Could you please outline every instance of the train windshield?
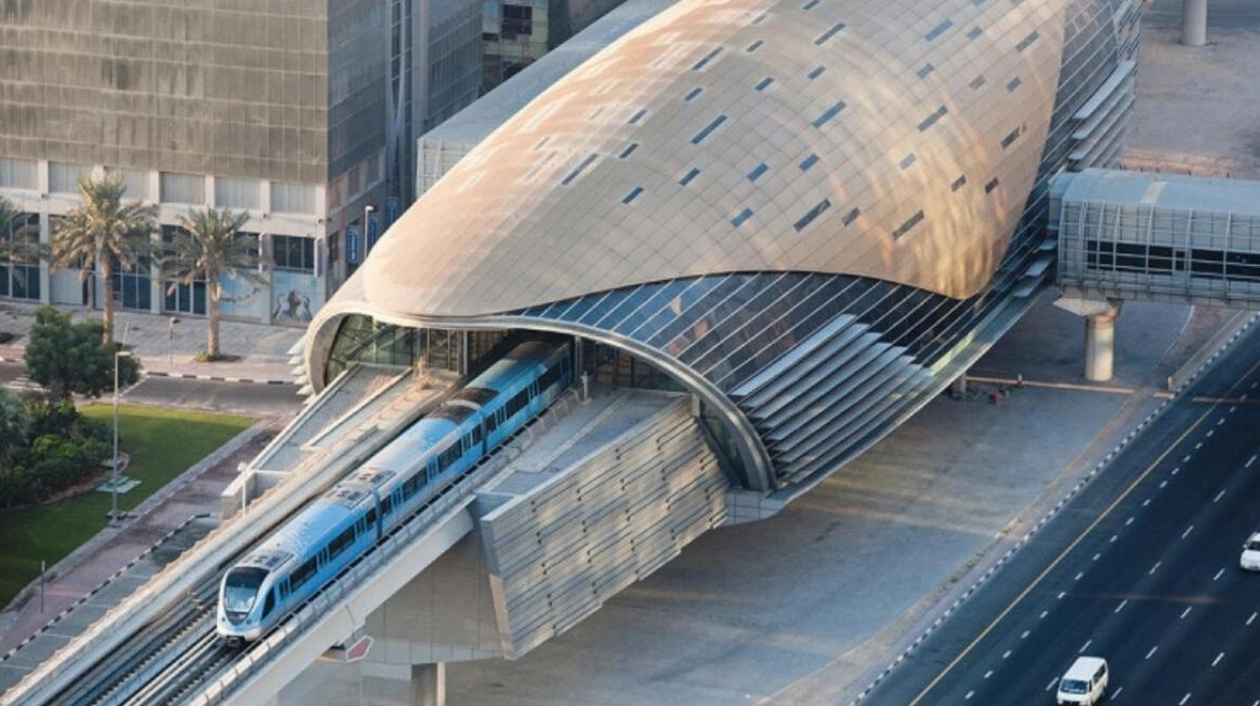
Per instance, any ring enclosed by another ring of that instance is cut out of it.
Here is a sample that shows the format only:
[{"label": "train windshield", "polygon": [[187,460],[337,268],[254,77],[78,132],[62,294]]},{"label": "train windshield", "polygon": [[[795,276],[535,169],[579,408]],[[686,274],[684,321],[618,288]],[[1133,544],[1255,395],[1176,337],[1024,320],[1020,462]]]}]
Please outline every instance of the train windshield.
[{"label": "train windshield", "polygon": [[266,570],[250,567],[238,567],[229,571],[224,581],[223,602],[224,611],[233,614],[247,614],[255,604],[258,594],[258,589],[262,584],[267,574]]}]

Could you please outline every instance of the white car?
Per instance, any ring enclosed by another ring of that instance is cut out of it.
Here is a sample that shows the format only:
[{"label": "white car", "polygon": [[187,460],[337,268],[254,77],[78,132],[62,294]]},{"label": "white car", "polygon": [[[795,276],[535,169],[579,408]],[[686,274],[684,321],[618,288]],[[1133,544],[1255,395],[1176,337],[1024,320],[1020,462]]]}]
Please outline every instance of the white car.
[{"label": "white car", "polygon": [[1260,532],[1255,532],[1248,538],[1243,547],[1240,559],[1240,567],[1245,570],[1260,570]]},{"label": "white car", "polygon": [[1109,668],[1106,660],[1100,657],[1080,656],[1076,660],[1060,680],[1055,701],[1060,705],[1096,705],[1105,695],[1109,680]]}]

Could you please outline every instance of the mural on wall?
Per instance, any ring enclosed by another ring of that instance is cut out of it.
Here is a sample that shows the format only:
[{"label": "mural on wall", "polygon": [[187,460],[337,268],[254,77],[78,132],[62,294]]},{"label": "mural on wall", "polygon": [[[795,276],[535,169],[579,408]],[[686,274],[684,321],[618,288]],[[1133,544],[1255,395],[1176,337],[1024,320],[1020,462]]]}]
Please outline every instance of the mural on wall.
[{"label": "mural on wall", "polygon": [[276,323],[305,323],[310,321],[319,307],[317,280],[312,274],[277,270],[272,272],[272,303],[271,320]]}]

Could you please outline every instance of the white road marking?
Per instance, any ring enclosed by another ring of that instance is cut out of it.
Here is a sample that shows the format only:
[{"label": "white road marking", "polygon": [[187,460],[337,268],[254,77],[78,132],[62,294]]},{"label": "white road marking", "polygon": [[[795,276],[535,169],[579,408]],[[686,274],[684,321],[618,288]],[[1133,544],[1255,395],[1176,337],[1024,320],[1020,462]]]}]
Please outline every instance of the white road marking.
[{"label": "white road marking", "polygon": [[1254,463],[1258,455],[1254,455],[1246,462],[1245,467],[1248,468]]},{"label": "white road marking", "polygon": [[1252,612],[1254,613],[1250,616],[1245,625],[1251,625],[1255,619],[1256,619],[1258,614],[1260,614],[1260,612]]},{"label": "white road marking", "polygon": [[1002,657],[1003,661],[1004,660],[1008,659],[1012,652],[1011,650],[1006,650]]},{"label": "white road marking", "polygon": [[1191,695],[1192,694],[1188,692],[1182,699],[1179,703],[1179,705],[1185,705]]},{"label": "white road marking", "polygon": [[1232,413],[1236,411],[1236,406],[1231,406],[1228,410],[1229,413]]},{"label": "white road marking", "polygon": [[1118,534],[1111,537],[1109,542],[1114,543],[1118,538]]},{"label": "white road marking", "polygon": [[1092,639],[1085,641],[1085,643],[1078,649],[1078,653],[1082,653],[1092,644]]},{"label": "white road marking", "polygon": [[1197,442],[1195,448],[1197,450],[1202,448],[1203,444],[1202,442]]},{"label": "white road marking", "polygon": [[1040,619],[1044,619],[1048,614],[1048,610],[1042,611],[1039,617]]},{"label": "white road marking", "polygon": [[1165,488],[1167,485],[1167,480],[1164,480],[1160,482],[1159,487],[1161,489]]},{"label": "white road marking", "polygon": [[1183,539],[1187,537],[1193,529],[1194,527],[1195,526],[1191,525],[1187,527],[1187,529],[1183,532],[1182,539]]},{"label": "white road marking", "polygon": [[1222,489],[1216,496],[1214,499],[1214,503],[1219,501],[1223,496],[1224,492],[1225,494],[1225,489]]},{"label": "white road marking", "polygon": [[964,699],[969,701],[974,694],[974,691],[969,691],[965,697]]},{"label": "white road marking", "polygon": [[1091,560],[1096,561],[1101,558],[1101,553],[1096,553]]},{"label": "white road marking", "polygon": [[1048,691],[1052,689],[1058,681],[1057,677],[1056,679],[1052,679],[1045,689],[1045,691]]},{"label": "white road marking", "polygon": [[1134,521],[1134,517],[1130,516],[1127,520],[1125,524],[1126,526],[1131,525]]},{"label": "white road marking", "polygon": [[1057,598],[1061,600],[1061,599],[1065,597],[1066,593],[1066,591],[1061,591],[1057,596]]},{"label": "white road marking", "polygon": [[1223,658],[1224,654],[1222,651],[1211,664],[1214,668],[1219,662]]},{"label": "white road marking", "polygon": [[[1191,455],[1187,455],[1183,457],[1183,463],[1187,462],[1191,459]],[[1201,442],[1200,445],[1201,447]]]},{"label": "white road marking", "polygon": [[1150,501],[1149,497],[1148,499],[1145,500],[1142,505],[1145,507],[1149,505]]},{"label": "white road marking", "polygon": [[1152,574],[1161,566],[1162,562],[1163,561],[1157,561],[1152,567],[1149,571],[1148,574]]},{"label": "white road marking", "polygon": [[1216,574],[1213,578],[1213,581],[1217,581],[1223,574],[1225,570],[1226,569],[1222,568]]},{"label": "white road marking", "polygon": [[993,673],[993,672],[994,671],[990,670],[984,674],[983,679],[989,679]]},{"label": "white road marking", "polygon": [[1185,610],[1182,613],[1179,618],[1183,619],[1189,614],[1193,607],[1191,606],[1187,606]]},{"label": "white road marking", "polygon": [[1152,647],[1152,648],[1148,653],[1145,658],[1146,659],[1148,660],[1154,655],[1158,648],[1158,644]]},{"label": "white road marking", "polygon": [[1123,689],[1123,686],[1117,689],[1109,696],[1113,699],[1119,696]]},{"label": "white road marking", "polygon": [[[1225,422],[1225,418],[1221,417],[1217,422],[1217,427]],[[1234,408],[1231,408],[1231,413],[1233,409]]]},{"label": "white road marking", "polygon": [[1127,599],[1125,599],[1119,604],[1113,612],[1113,613],[1117,613],[1127,605]]},{"label": "white road marking", "polygon": [[1030,630],[1026,630],[1021,634],[1020,638],[1023,639],[1027,638],[1028,635],[1030,635]]},{"label": "white road marking", "polygon": [[1074,581],[1078,581],[1082,578],[1083,574],[1083,570],[1075,576]]}]

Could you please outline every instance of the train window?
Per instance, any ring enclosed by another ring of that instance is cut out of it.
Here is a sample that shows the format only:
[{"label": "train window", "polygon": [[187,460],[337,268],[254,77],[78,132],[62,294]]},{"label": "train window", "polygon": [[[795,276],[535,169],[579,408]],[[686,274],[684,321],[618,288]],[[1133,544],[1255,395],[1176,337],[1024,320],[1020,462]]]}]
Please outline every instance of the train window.
[{"label": "train window", "polygon": [[486,435],[488,436],[494,432],[498,425],[498,415],[496,411],[496,414],[489,416],[485,418],[485,423]]},{"label": "train window", "polygon": [[404,498],[409,498],[415,495],[416,491],[424,484],[426,478],[422,475],[416,474],[409,479],[403,484],[402,491]]},{"label": "train window", "polygon": [[328,555],[331,557],[336,557],[342,553],[346,548],[353,544],[356,534],[356,528],[350,527],[341,533],[332,540],[328,548]]},{"label": "train window", "polygon": [[274,610],[276,602],[275,597],[275,592],[269,592],[263,608],[262,617],[266,617]]},{"label": "train window", "polygon": [[[371,508],[367,513],[365,517],[365,526],[369,528],[375,525],[377,518],[377,512],[375,508]],[[387,498],[382,501],[382,507],[389,503],[389,499]],[[382,514],[387,511],[382,510]]]},{"label": "train window", "polygon": [[290,577],[290,586],[294,591],[301,586],[315,574],[317,565],[317,558],[312,558],[304,563],[295,570]]},{"label": "train window", "polygon": [[511,398],[505,406],[505,418],[511,418],[521,410],[525,408],[529,398],[529,390],[524,390]]},{"label": "train window", "polygon": [[473,446],[479,445],[481,442],[483,437],[482,430],[481,426],[476,426],[470,434],[471,444]]}]

